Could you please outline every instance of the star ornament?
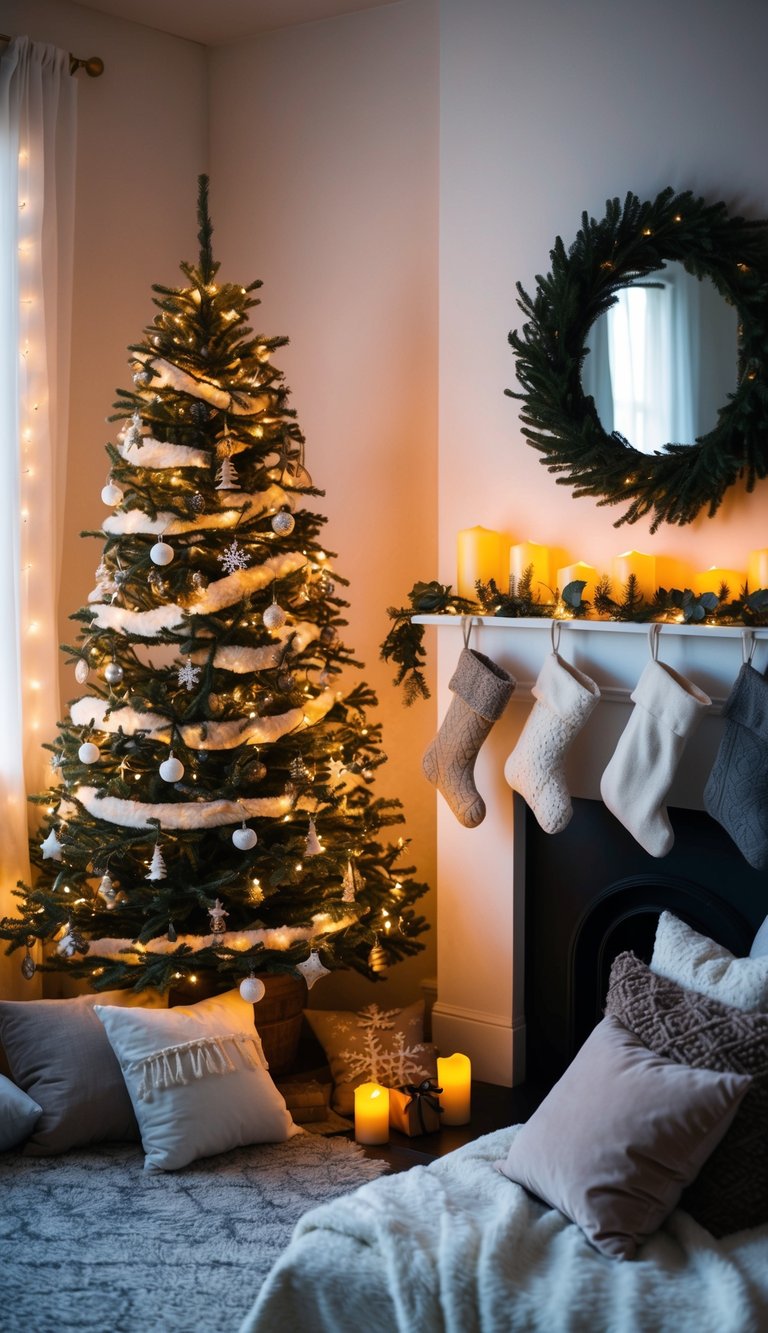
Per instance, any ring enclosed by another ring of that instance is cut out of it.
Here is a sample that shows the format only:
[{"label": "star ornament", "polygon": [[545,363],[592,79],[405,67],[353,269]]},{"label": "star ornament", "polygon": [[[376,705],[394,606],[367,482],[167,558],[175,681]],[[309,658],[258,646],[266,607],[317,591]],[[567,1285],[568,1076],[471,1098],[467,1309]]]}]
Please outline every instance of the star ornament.
[{"label": "star ornament", "polygon": [[55,861],[62,861],[63,845],[59,840],[55,829],[51,828],[45,840],[40,844],[43,855],[43,859],[51,859]]},{"label": "star ornament", "polygon": [[308,958],[301,963],[296,965],[296,969],[304,978],[307,985],[307,989],[311,990],[313,986],[322,976],[330,974],[330,970],[323,965],[316,950],[312,950]]}]

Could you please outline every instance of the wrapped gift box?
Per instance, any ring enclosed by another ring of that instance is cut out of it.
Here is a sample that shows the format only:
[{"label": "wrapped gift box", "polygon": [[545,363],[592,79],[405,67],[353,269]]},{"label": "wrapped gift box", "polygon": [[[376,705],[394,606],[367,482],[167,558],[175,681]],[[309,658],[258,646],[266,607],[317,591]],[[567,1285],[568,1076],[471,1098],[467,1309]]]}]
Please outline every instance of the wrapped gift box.
[{"label": "wrapped gift box", "polygon": [[411,1085],[398,1089],[390,1089],[390,1126],[410,1137],[436,1132],[441,1128],[441,1109],[439,1103],[439,1088],[430,1080],[425,1080],[421,1085]]}]

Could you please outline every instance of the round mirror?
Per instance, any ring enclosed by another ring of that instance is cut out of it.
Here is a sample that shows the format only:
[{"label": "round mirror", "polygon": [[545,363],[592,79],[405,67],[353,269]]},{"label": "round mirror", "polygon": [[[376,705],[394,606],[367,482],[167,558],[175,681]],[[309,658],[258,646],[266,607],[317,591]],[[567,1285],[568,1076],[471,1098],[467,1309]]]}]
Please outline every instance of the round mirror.
[{"label": "round mirror", "polygon": [[643,454],[654,454],[670,442],[690,444],[715,429],[719,410],[738,387],[738,320],[735,306],[726,302],[710,279],[693,277],[679,261],[673,261],[647,280],[632,283],[617,292],[615,303],[597,319],[588,334],[581,377],[584,393],[593,397],[602,428],[609,434],[616,432]]},{"label": "round mirror", "polygon": [[[582,216],[582,227],[568,250],[559,236],[551,253],[551,273],[537,278],[533,297],[518,283],[518,303],[526,321],[508,336],[515,353],[519,389],[506,392],[521,401],[522,432],[560,484],[571,485],[575,496],[590,495],[601,504],[626,506],[615,527],[650,515],[652,532],[663,522],[687,524],[705,508],[712,517],[729,487],[742,476],[750,491],[768,472],[768,224],[729,215],[727,206],[668,189],[648,203],[629,193],[624,202],[609,200],[603,220]],[[684,321],[672,312],[675,305],[689,308]]]}]

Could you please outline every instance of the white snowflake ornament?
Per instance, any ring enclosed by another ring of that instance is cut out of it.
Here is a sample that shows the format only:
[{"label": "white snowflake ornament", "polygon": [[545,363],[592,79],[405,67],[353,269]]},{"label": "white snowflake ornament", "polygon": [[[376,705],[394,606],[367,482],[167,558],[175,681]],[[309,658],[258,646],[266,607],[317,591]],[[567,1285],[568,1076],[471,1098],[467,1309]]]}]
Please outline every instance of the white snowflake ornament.
[{"label": "white snowflake ornament", "polygon": [[306,960],[296,965],[296,969],[303,977],[307,985],[307,989],[311,990],[313,986],[322,976],[330,974],[330,970],[323,965],[316,950],[312,950]]},{"label": "white snowflake ornament", "polygon": [[197,667],[193,665],[190,657],[187,657],[186,663],[177,671],[178,682],[180,686],[184,685],[190,693],[194,688],[201,674],[201,668]]},{"label": "white snowflake ornament", "polygon": [[55,861],[62,861],[63,845],[59,840],[55,829],[51,828],[45,840],[40,844],[43,855],[43,859],[51,859]]},{"label": "white snowflake ornament", "polygon": [[251,563],[252,556],[234,539],[228,548],[221,554],[217,558],[228,575],[244,569]]}]

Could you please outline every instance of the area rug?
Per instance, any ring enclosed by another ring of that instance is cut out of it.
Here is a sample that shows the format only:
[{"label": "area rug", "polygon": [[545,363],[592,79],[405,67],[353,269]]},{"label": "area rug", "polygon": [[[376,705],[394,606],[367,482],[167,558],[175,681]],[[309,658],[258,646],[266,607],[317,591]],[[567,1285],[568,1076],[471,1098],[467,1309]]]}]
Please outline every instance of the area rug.
[{"label": "area rug", "polygon": [[386,1164],[368,1159],[354,1143],[304,1134],[282,1143],[254,1146],[200,1161],[176,1173],[145,1173],[139,1145],[107,1145],[54,1158],[27,1158],[9,1152],[0,1156],[0,1329],[10,1333],[235,1333],[276,1258],[287,1245],[296,1221],[313,1206],[346,1193],[385,1172]]}]

